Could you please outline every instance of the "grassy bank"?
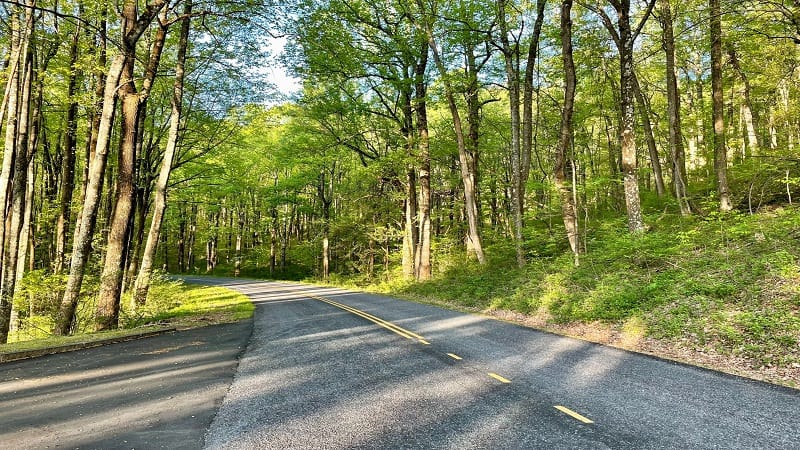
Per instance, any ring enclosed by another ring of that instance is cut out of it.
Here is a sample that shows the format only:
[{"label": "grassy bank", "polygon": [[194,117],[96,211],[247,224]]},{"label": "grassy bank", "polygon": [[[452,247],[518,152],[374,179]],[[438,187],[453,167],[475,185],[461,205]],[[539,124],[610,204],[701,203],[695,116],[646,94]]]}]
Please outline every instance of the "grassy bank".
[{"label": "grassy bank", "polygon": [[800,215],[797,208],[786,207],[755,215],[734,214],[701,218],[697,217],[653,216],[646,218],[652,228],[642,236],[629,236],[621,219],[590,222],[585,237],[587,250],[576,268],[557,227],[538,229],[528,248],[547,249],[530,255],[528,265],[521,269],[515,265],[514,249],[508,243],[491,245],[486,249],[491,261],[483,265],[454,256],[434,262],[437,270],[433,280],[424,283],[388,282],[373,284],[367,288],[425,302],[443,303],[482,312],[566,334],[687,361],[753,377],[797,386],[800,382]]},{"label": "grassy bank", "polygon": [[187,285],[180,282],[163,279],[154,284],[147,304],[134,310],[130,308],[129,302],[123,301],[124,308],[121,314],[120,329],[107,332],[95,333],[87,330],[88,326],[81,327],[78,333],[64,337],[51,335],[52,321],[48,316],[35,316],[30,320],[17,332],[10,335],[9,343],[0,345],[0,352],[12,352],[102,340],[136,334],[149,330],[164,328],[184,328],[232,322],[252,317],[254,306],[245,295],[225,288]]}]

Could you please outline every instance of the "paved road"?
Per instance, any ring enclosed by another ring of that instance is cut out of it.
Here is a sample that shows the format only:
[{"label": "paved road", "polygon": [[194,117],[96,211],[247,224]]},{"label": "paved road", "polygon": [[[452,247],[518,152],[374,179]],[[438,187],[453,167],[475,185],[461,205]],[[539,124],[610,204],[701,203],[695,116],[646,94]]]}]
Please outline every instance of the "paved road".
[{"label": "paved road", "polygon": [[203,434],[210,424],[233,378],[238,359],[248,341],[252,328],[252,320],[234,324],[214,326],[167,334],[139,340],[27,360],[0,364],[0,449],[43,449],[47,448],[82,449],[197,449],[203,446]]},{"label": "paved road", "polygon": [[577,448],[800,448],[800,392],[544,333],[498,321],[374,295],[283,283],[215,280],[250,295],[257,304],[254,332],[232,385],[206,436],[207,449],[450,448],[454,449]]},{"label": "paved road", "polygon": [[0,365],[0,449],[49,448],[147,449],[152,448],[266,449],[413,448],[427,449],[608,448],[800,448],[800,392],[540,332],[502,322],[380,296],[292,284],[204,278],[196,281],[226,285],[250,295],[258,306],[254,321],[187,331],[148,339]]}]

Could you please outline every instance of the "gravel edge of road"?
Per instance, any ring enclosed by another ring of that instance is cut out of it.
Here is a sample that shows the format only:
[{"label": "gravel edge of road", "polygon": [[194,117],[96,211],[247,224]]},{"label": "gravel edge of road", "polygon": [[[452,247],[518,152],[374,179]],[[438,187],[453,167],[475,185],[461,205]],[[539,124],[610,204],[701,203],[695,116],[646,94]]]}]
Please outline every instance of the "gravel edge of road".
[{"label": "gravel edge of road", "polygon": [[54,347],[50,347],[12,352],[0,353],[0,364],[15,361],[34,358],[48,355],[68,352],[118,343],[147,338],[177,331],[177,328],[171,328],[149,331],[122,336],[98,340],[79,342]]}]

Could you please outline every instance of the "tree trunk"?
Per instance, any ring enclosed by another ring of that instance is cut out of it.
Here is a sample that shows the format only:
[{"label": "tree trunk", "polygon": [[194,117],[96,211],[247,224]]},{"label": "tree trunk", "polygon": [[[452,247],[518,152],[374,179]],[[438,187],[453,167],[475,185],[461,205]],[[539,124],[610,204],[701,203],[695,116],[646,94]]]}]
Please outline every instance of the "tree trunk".
[{"label": "tree trunk", "polygon": [[649,8],[636,30],[632,29],[630,21],[630,0],[614,1],[610,2],[616,11],[617,19],[616,29],[608,15],[603,9],[590,6],[586,7],[598,14],[611,36],[618,49],[620,61],[620,84],[619,89],[620,117],[619,138],[621,154],[620,166],[622,170],[624,194],[628,218],[628,227],[630,232],[635,233],[643,231],[645,227],[641,210],[641,204],[637,174],[637,152],[634,132],[635,122],[634,107],[635,85],[636,81],[633,64],[634,42],[648,17],[650,12]]},{"label": "tree trunk", "polygon": [[71,217],[71,208],[75,185],[75,170],[77,139],[77,112],[79,104],[75,97],[79,81],[81,77],[81,72],[76,64],[78,59],[79,39],[82,29],[78,21],[70,46],[70,68],[67,95],[70,103],[67,110],[64,149],[61,164],[61,178],[59,206],[59,213],[56,228],[56,239],[55,259],[53,267],[54,273],[62,273],[64,265],[68,230]]},{"label": "tree trunk", "polygon": [[464,44],[466,67],[465,71],[466,79],[466,88],[464,93],[467,115],[466,154],[470,172],[473,179],[474,200],[478,222],[478,230],[480,230],[480,219],[482,215],[480,181],[480,147],[481,103],[479,96],[480,86],[478,75],[486,60],[479,61],[475,55],[475,46],[471,43]]},{"label": "tree trunk", "polygon": [[724,104],[722,80],[722,41],[720,0],[710,0],[710,27],[711,49],[712,109],[714,132],[714,164],[717,181],[718,192],[720,199],[720,211],[724,212],[732,210],[727,177],[727,152],[725,138],[724,115]]},{"label": "tree trunk", "polygon": [[[330,273],[330,255],[329,238],[330,230],[331,208],[333,201],[333,186],[335,174],[335,164],[330,169],[324,169],[320,172],[318,186],[318,196],[321,204],[322,212],[322,236],[323,240],[322,245],[322,278],[327,280]],[[325,176],[328,170],[330,171],[330,176]]]},{"label": "tree trunk", "polygon": [[[125,255],[133,204],[134,188],[135,141],[139,110],[139,98],[132,84],[133,76],[132,66],[128,66],[125,71],[126,80],[132,80],[120,87],[122,126],[118,163],[117,188],[108,237],[106,253],[97,302],[95,329],[99,331],[116,328],[119,315],[121,285],[124,269]],[[127,65],[133,65],[131,59]]]},{"label": "tree trunk", "polygon": [[[167,0],[155,0],[148,4],[139,16],[134,27],[123,36],[124,51],[117,55],[109,67],[103,94],[103,107],[98,128],[96,148],[89,169],[82,211],[80,221],[76,226],[77,231],[73,249],[70,271],[55,326],[54,333],[61,335],[69,334],[73,324],[86,264],[91,253],[91,244],[100,203],[100,196],[107,160],[111,132],[116,106],[116,94],[126,61],[126,54],[132,54],[139,39]],[[133,1],[126,0],[126,4]]]},{"label": "tree trunk", "polygon": [[[33,157],[28,165],[23,224],[20,232],[18,246],[18,254],[14,295],[18,295],[20,282],[23,278],[26,270],[33,270],[33,264],[35,259],[34,234],[32,229],[34,216],[33,218],[34,207],[33,200],[36,184],[34,165]],[[10,315],[10,333],[16,332],[20,324],[19,314],[12,302],[12,307]],[[32,148],[30,153],[32,156],[36,148],[36,139],[32,139],[31,144]],[[33,300],[29,300],[29,304],[33,305]],[[41,105],[41,97],[39,100],[39,108]]]},{"label": "tree trunk", "polygon": [[[33,16],[30,9],[26,9],[24,25],[20,22],[19,9],[13,7],[10,16],[11,59],[5,96],[6,109],[5,135],[2,168],[0,172],[0,249],[2,253],[0,260],[4,259],[5,251],[7,215],[8,207],[11,195],[13,173],[15,166],[15,159],[19,157],[17,143],[21,103],[21,85],[27,65],[28,53],[28,27],[33,27]],[[0,297],[0,343],[6,343],[11,306],[11,301]],[[2,283],[2,272],[0,272],[0,283]]]},{"label": "tree trunk", "polygon": [[[17,277],[17,268],[19,253],[19,245],[25,214],[28,166],[33,156],[34,145],[30,145],[29,139],[31,88],[33,73],[32,60],[30,56],[23,56],[20,67],[21,82],[17,99],[19,108],[9,105],[9,112],[18,110],[18,120],[14,142],[15,152],[13,176],[10,204],[10,216],[8,220],[8,230],[3,240],[2,271],[2,279],[0,279],[0,343],[7,343],[10,326],[11,312]],[[22,55],[28,54],[27,44],[30,40],[33,25],[32,10],[26,9],[26,22],[28,27],[23,35],[21,44],[26,52]]]},{"label": "tree trunk", "polygon": [[416,271],[415,264],[415,252],[417,244],[417,233],[415,228],[417,212],[418,212],[416,181],[416,175],[412,167],[408,167],[406,171],[406,185],[405,183],[406,195],[404,213],[404,228],[402,254],[402,268],[405,279],[413,279]]},{"label": "tree trunk", "polygon": [[536,6],[537,12],[529,45],[524,78],[522,86],[523,90],[522,136],[520,162],[519,198],[521,203],[520,208],[524,212],[525,200],[525,191],[531,165],[531,160],[534,148],[534,129],[533,104],[534,84],[533,80],[534,70],[538,60],[538,49],[545,12],[546,0],[537,0]]},{"label": "tree trunk", "polygon": [[289,218],[284,218],[284,223],[282,228],[281,239],[280,264],[280,268],[281,272],[285,272],[287,267],[287,254],[289,243],[289,241],[291,238],[290,230],[291,224],[295,217],[296,206],[294,204],[292,207],[291,214],[289,214]]},{"label": "tree trunk", "polygon": [[[116,328],[118,324],[121,291],[128,243],[135,191],[135,168],[137,141],[139,134],[140,114],[143,114],[144,94],[137,93],[134,77],[135,54],[136,50],[135,46],[125,50],[126,61],[118,94],[121,105],[121,127],[117,169],[118,173],[114,204],[109,222],[109,229],[106,252],[97,301],[95,320],[95,330],[100,331]],[[136,17],[136,3],[128,1],[123,6],[123,30],[126,35],[134,29]],[[158,46],[158,37],[154,47]]]},{"label": "tree trunk", "polygon": [[214,216],[214,229],[212,239],[212,249],[211,254],[212,258],[211,267],[212,269],[216,268],[218,263],[219,241],[219,237],[220,211],[217,211]]},{"label": "tree trunk", "polygon": [[24,217],[19,239],[19,252],[16,276],[16,284],[15,289],[19,287],[19,283],[22,279],[29,261],[25,261],[28,257],[31,263],[28,267],[28,270],[33,270],[32,263],[34,259],[33,232],[32,228],[34,219],[33,215],[34,209],[33,199],[36,185],[34,165],[33,159],[28,163],[27,180],[27,185],[25,198]]},{"label": "tree trunk", "polygon": [[[85,148],[83,175],[79,202],[82,206],[86,199],[90,168],[97,148],[104,105],[105,87],[107,80],[107,75],[104,71],[107,61],[107,31],[106,10],[104,7],[98,29],[95,44],[98,50],[96,66],[94,77],[94,97],[95,103],[88,111],[88,127]],[[76,226],[73,232],[73,249],[79,238],[80,227]],[[75,223],[79,225],[82,221],[83,209],[79,209],[76,215]],[[105,137],[110,140],[110,133]]]},{"label": "tree trunk", "polygon": [[523,185],[521,145],[520,89],[519,72],[519,48],[516,44],[512,47],[508,37],[509,33],[506,15],[506,0],[497,0],[500,35],[509,99],[511,126],[510,158],[511,166],[511,200],[513,220],[513,228],[517,265],[522,268],[525,264],[525,254],[523,244],[523,203],[524,189]]},{"label": "tree trunk", "polygon": [[191,208],[191,212],[189,226],[188,252],[187,255],[187,268],[190,273],[194,271],[196,263],[195,258],[196,260],[194,248],[196,243],[197,221],[197,205],[193,204]]},{"label": "tree trunk", "polygon": [[277,249],[279,228],[278,211],[276,207],[272,207],[270,213],[271,218],[270,227],[270,257],[269,261],[270,273],[270,277],[274,277],[277,264]]},{"label": "tree trunk", "polygon": [[688,109],[694,113],[695,117],[694,123],[687,139],[687,146],[688,154],[686,162],[687,170],[695,170],[700,167],[707,168],[706,160],[707,154],[705,147],[705,139],[704,108],[703,85],[702,80],[697,80],[693,82],[693,89],[688,89]]},{"label": "tree trunk", "polygon": [[743,83],[744,87],[744,96],[741,109],[745,127],[745,141],[747,145],[747,155],[754,155],[758,154],[759,148],[759,143],[758,136],[755,129],[756,118],[752,107],[751,96],[752,91],[749,79],[740,64],[737,53],[732,43],[728,43],[728,49],[729,60],[733,68],[739,76]]},{"label": "tree trunk", "polygon": [[427,85],[425,79],[425,73],[428,63],[428,45],[423,45],[420,51],[420,58],[417,62],[415,69],[415,106],[417,122],[417,145],[419,153],[419,180],[420,190],[418,223],[419,227],[416,272],[416,280],[423,281],[430,280],[432,275],[431,254],[431,241],[432,237],[431,222],[431,163],[427,109]]},{"label": "tree trunk", "polygon": [[[573,252],[575,265],[579,265],[579,255],[580,251],[576,197],[573,195],[574,183],[574,177],[567,177],[566,169],[568,153],[573,141],[573,129],[572,120],[576,87],[577,83],[573,58],[571,9],[573,0],[563,0],[561,6],[561,51],[564,69],[565,90],[560,129],[554,168],[554,178],[561,202],[563,220],[571,250]],[[570,171],[574,172],[575,168],[573,166]]]},{"label": "tree trunk", "polygon": [[[131,250],[129,244],[135,204],[136,186],[135,187],[137,149],[141,148],[141,131],[139,127],[144,125],[147,101],[156,76],[166,38],[166,11],[162,11],[160,25],[153,41],[142,85],[141,92],[137,93],[134,81],[135,47],[128,56],[125,73],[126,81],[118,91],[121,99],[122,125],[118,167],[118,176],[116,196],[108,239],[106,256],[98,295],[96,319],[96,329],[100,331],[117,327],[120,307],[120,300],[127,258]],[[132,27],[136,18],[136,4],[126,4],[125,23],[128,27]],[[126,35],[131,30],[127,27]]]},{"label": "tree trunk", "polygon": [[[177,57],[175,78],[171,103],[170,123],[167,143],[156,185],[156,190],[153,208],[153,214],[144,251],[142,255],[140,267],[134,287],[134,295],[133,304],[138,305],[145,305],[150,285],[154,261],[166,207],[168,184],[178,143],[182,112],[183,92],[185,73],[185,63],[190,27],[190,20],[187,16],[183,21],[180,32]],[[192,0],[187,0],[184,4],[184,14],[188,16],[192,9]]]},{"label": "tree trunk", "polygon": [[682,215],[691,215],[691,210],[687,195],[687,182],[685,156],[680,115],[680,96],[677,83],[675,60],[675,41],[673,31],[673,23],[670,0],[659,0],[661,12],[660,18],[663,31],[662,43],[666,58],[666,72],[670,152],[672,164],[672,177],[674,193]]},{"label": "tree trunk", "polygon": [[150,169],[141,165],[137,169],[137,174],[139,178],[135,192],[134,203],[135,218],[132,218],[132,227],[128,244],[127,244],[130,249],[129,254],[123,287],[123,292],[129,292],[131,291],[139,270],[139,266],[141,262],[141,256],[145,239],[145,230],[147,217],[149,214],[148,200],[150,196],[149,189],[145,189],[141,183],[152,183],[149,175],[144,179],[142,172]]},{"label": "tree trunk", "polygon": [[242,236],[244,227],[244,223],[243,212],[239,210],[239,217],[237,230],[236,237],[235,249],[234,270],[234,276],[238,278],[241,274],[242,256]]},{"label": "tree trunk", "polygon": [[633,58],[633,49],[634,37],[630,23],[630,0],[621,0],[617,11],[618,17],[620,65],[620,95],[621,129],[620,139],[622,156],[623,185],[628,216],[628,229],[634,233],[643,231],[645,227],[641,210],[641,205],[637,175],[637,152],[634,131],[635,124],[633,99],[634,95],[633,81],[634,77]]},{"label": "tree trunk", "polygon": [[663,197],[666,193],[665,185],[663,179],[663,173],[657,148],[650,118],[650,111],[648,102],[643,93],[634,70],[632,82],[635,96],[639,105],[640,117],[644,131],[645,139],[648,149],[658,197]]},{"label": "tree trunk", "polygon": [[[468,229],[466,240],[468,250],[474,254],[480,264],[485,264],[486,260],[483,249],[480,233],[480,227],[477,203],[476,182],[476,175],[472,170],[472,166],[468,152],[460,114],[453,89],[447,77],[447,70],[439,54],[439,50],[430,24],[427,17],[423,17],[423,24],[434,62],[442,79],[449,109],[452,117],[459,155],[459,163],[464,192],[464,206],[466,214]],[[421,0],[417,0],[418,6],[423,13],[424,7]]]},{"label": "tree trunk", "polygon": [[400,108],[401,112],[400,129],[406,144],[406,152],[408,160],[406,164],[405,184],[406,196],[404,204],[404,228],[402,254],[402,268],[404,278],[411,280],[416,277],[419,252],[418,217],[419,210],[417,187],[417,176],[414,165],[415,155],[414,114],[412,83],[403,87],[399,94]]},{"label": "tree trunk", "polygon": [[227,238],[226,259],[226,263],[230,263],[233,249],[233,216],[229,207],[224,209],[226,219],[227,227]]}]

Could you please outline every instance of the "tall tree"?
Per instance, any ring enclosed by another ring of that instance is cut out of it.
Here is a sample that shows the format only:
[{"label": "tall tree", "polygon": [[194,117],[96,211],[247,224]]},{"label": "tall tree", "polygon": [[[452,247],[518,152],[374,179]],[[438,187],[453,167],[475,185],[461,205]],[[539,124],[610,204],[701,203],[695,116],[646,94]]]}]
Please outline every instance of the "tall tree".
[{"label": "tall tree", "polygon": [[192,0],[185,0],[184,7],[184,17],[180,30],[174,86],[171,101],[171,110],[167,143],[156,184],[153,214],[139,270],[134,287],[133,305],[143,305],[146,301],[151,282],[151,276],[165,211],[167,204],[167,190],[177,148],[182,117],[186,54],[188,46],[190,29],[190,16],[192,12]]},{"label": "tall tree", "polygon": [[0,173],[0,201],[2,205],[0,243],[2,270],[0,274],[0,343],[7,342],[10,325],[13,298],[17,276],[16,272],[19,252],[19,239],[23,224],[28,168],[34,148],[29,141],[31,88],[33,75],[33,62],[31,44],[35,22],[35,0],[30,0],[21,8],[12,8],[11,27],[11,53],[14,60],[8,80],[5,132],[6,131],[2,173]]},{"label": "tall tree", "polygon": [[[166,15],[166,10],[162,10],[159,15],[159,24],[153,40],[141,90],[137,90],[134,78],[135,51],[127,55],[123,77],[118,93],[121,105],[121,124],[117,171],[117,182],[112,215],[98,296],[95,326],[98,331],[117,327],[119,315],[120,301],[125,264],[130,249],[129,242],[134,209],[135,183],[135,167],[137,156],[137,148],[141,147],[140,128],[142,125],[148,99],[158,70],[169,25]],[[123,13],[123,30],[126,35],[134,28],[136,18],[136,4],[126,4]]]},{"label": "tall tree", "polygon": [[730,211],[732,207],[727,176],[727,148],[725,140],[724,107],[724,102],[722,80],[722,40],[720,0],[709,0],[711,60],[712,102],[712,116],[714,136],[714,167],[717,180],[717,188],[720,202],[719,209],[723,212]]},{"label": "tall tree", "polygon": [[653,128],[651,121],[651,114],[649,102],[644,93],[639,83],[638,77],[634,71],[632,82],[634,96],[638,105],[639,116],[641,121],[650,161],[654,178],[657,195],[661,197],[665,195],[666,191],[665,185],[663,179],[663,174]]},{"label": "tall tree", "polygon": [[518,190],[521,204],[519,209],[524,210],[525,194],[526,185],[529,175],[534,147],[534,131],[536,124],[534,118],[534,77],[535,69],[539,61],[539,50],[541,34],[545,16],[545,9],[547,0],[536,0],[536,17],[530,38],[522,87],[523,92],[522,134],[519,183]]},{"label": "tall tree", "polygon": [[522,267],[525,263],[525,254],[523,246],[523,204],[524,190],[522,180],[523,167],[521,129],[520,94],[519,65],[520,51],[518,42],[512,43],[509,38],[510,30],[508,29],[507,6],[506,0],[498,0],[497,5],[500,43],[503,56],[507,87],[509,95],[511,136],[510,148],[511,174],[511,199],[513,214],[513,224],[515,248],[518,266]]},{"label": "tall tree", "polygon": [[509,94],[509,107],[511,127],[510,157],[511,165],[511,203],[513,219],[513,229],[517,262],[520,267],[525,264],[525,250],[523,244],[524,212],[526,185],[529,174],[533,149],[534,73],[538,55],[539,43],[544,18],[545,0],[536,1],[536,17],[528,45],[524,71],[521,70],[523,47],[521,43],[521,30],[515,34],[509,26],[514,23],[513,16],[507,13],[510,9],[507,0],[497,0],[497,16],[500,46],[500,50],[503,56],[507,87]]},{"label": "tall tree", "polygon": [[672,177],[673,191],[678,203],[682,215],[689,215],[691,211],[687,195],[687,179],[680,111],[680,94],[678,88],[676,69],[675,41],[673,27],[673,18],[670,4],[670,0],[660,0],[659,17],[662,29],[662,47],[665,53],[666,59],[665,69],[666,73],[670,153],[672,164]]},{"label": "tall tree", "polygon": [[729,42],[727,46],[727,52],[730,64],[741,80],[743,84],[743,101],[741,105],[742,118],[745,126],[744,129],[746,152],[747,156],[758,154],[759,146],[759,141],[756,129],[756,125],[757,119],[751,98],[752,88],[749,78],[743,69],[739,59],[738,53],[733,43]]},{"label": "tall tree", "polygon": [[[96,146],[89,170],[80,221],[76,226],[76,238],[74,243],[69,275],[54,329],[56,334],[67,335],[73,326],[75,318],[75,312],[78,302],[86,265],[91,252],[91,244],[100,203],[100,196],[106,166],[111,134],[116,108],[117,93],[126,63],[131,55],[135,55],[137,43],[168,0],[152,0],[136,18],[133,26],[122,35],[122,50],[116,55],[108,69],[103,94],[103,106],[97,134]],[[125,0],[126,8],[133,4],[133,11],[136,11],[134,0]]]},{"label": "tall tree", "polygon": [[64,149],[61,164],[61,180],[59,206],[59,212],[55,239],[56,243],[54,267],[54,272],[58,273],[62,272],[65,260],[69,224],[71,217],[71,209],[75,185],[75,168],[77,152],[77,139],[78,111],[79,103],[76,97],[79,82],[82,77],[78,64],[80,37],[83,33],[81,22],[77,22],[70,44],[69,59],[69,69],[67,95],[69,102],[66,119],[66,129],[64,135]]},{"label": "tall tree", "polygon": [[414,76],[415,98],[414,107],[417,125],[417,145],[419,157],[419,183],[420,187],[419,204],[419,219],[418,248],[416,256],[416,278],[420,281],[429,280],[432,275],[431,252],[432,235],[431,220],[432,199],[431,182],[431,162],[427,106],[427,82],[425,78],[425,74],[428,64],[429,49],[427,43],[423,41],[420,46],[419,57],[415,65]]},{"label": "tall tree", "polygon": [[[563,220],[571,249],[573,253],[575,266],[579,264],[580,249],[577,208],[573,191],[576,187],[574,183],[574,176],[567,178],[567,165],[571,165],[568,156],[569,150],[573,142],[573,120],[574,102],[577,82],[573,57],[572,34],[572,21],[571,16],[572,0],[562,0],[560,16],[560,28],[561,52],[564,70],[564,101],[562,109],[560,128],[555,158],[554,171],[555,184],[560,196]],[[575,168],[570,166],[570,172],[574,172]]]},{"label": "tall tree", "polygon": [[422,0],[417,0],[417,5],[420,15],[418,24],[427,38],[433,60],[444,85],[445,95],[452,120],[458,149],[459,165],[464,193],[464,207],[466,211],[468,230],[466,239],[468,250],[474,254],[480,264],[486,263],[480,232],[480,220],[477,202],[476,181],[476,175],[473,170],[473,165],[468,152],[463,125],[453,87],[449,79],[447,67],[441,57],[440,52],[433,29],[433,18],[438,17],[434,5],[432,10],[428,11]]},{"label": "tall tree", "polygon": [[633,233],[643,231],[645,227],[642,215],[637,170],[638,165],[635,132],[634,100],[635,96],[634,43],[641,32],[655,4],[655,0],[650,0],[645,11],[636,28],[631,27],[631,0],[609,0],[609,4],[614,8],[617,18],[617,24],[615,28],[611,19],[603,9],[592,5],[584,5],[589,9],[598,14],[609,32],[618,49],[620,65],[620,82],[619,86],[620,122],[619,139],[621,150],[621,165],[625,200],[628,217],[628,229]]}]

